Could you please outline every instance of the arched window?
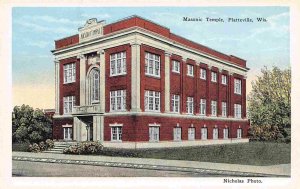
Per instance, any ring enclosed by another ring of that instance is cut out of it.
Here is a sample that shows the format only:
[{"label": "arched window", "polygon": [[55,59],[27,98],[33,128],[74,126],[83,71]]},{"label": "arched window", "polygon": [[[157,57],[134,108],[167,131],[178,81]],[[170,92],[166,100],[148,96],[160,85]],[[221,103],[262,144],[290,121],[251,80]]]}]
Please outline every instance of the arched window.
[{"label": "arched window", "polygon": [[89,80],[90,78],[90,101],[91,103],[95,103],[99,102],[99,96],[100,90],[99,83],[100,85],[99,70],[97,69],[93,69],[92,71],[91,69]]}]

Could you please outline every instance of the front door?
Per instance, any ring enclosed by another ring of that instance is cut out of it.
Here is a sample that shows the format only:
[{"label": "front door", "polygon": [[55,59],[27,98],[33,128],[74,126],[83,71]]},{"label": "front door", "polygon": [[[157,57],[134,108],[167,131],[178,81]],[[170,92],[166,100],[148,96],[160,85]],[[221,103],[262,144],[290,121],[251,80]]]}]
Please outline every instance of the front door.
[{"label": "front door", "polygon": [[64,140],[72,140],[72,128],[70,127],[65,127],[64,130]]}]

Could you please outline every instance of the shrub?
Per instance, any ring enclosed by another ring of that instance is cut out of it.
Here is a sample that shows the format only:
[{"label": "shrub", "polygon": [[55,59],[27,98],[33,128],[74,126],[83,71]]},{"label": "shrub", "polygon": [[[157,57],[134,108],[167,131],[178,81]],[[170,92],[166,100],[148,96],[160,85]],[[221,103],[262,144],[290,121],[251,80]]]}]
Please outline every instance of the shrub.
[{"label": "shrub", "polygon": [[38,144],[37,143],[33,143],[32,146],[30,143],[28,150],[28,151],[38,153],[36,152],[40,152],[40,148]]},{"label": "shrub", "polygon": [[54,143],[51,139],[47,139],[44,143],[44,141],[41,141],[38,145],[37,143],[29,144],[27,151],[31,152],[35,152],[35,153],[47,150],[47,149],[52,148],[54,147]]},{"label": "shrub", "polygon": [[44,142],[46,142],[46,147],[47,149],[55,147],[54,146],[54,141],[50,139],[48,139]]},{"label": "shrub", "polygon": [[39,143],[40,151],[43,151],[47,149],[45,142],[42,141]]},{"label": "shrub", "polygon": [[23,142],[25,143],[13,143],[12,146],[12,151],[21,151],[25,152],[29,150],[28,149],[29,143]]},{"label": "shrub", "polygon": [[102,152],[103,148],[103,146],[100,142],[96,141],[90,141],[86,142],[82,142],[75,145],[72,145],[68,147],[63,150],[63,153],[68,154],[96,154]]}]

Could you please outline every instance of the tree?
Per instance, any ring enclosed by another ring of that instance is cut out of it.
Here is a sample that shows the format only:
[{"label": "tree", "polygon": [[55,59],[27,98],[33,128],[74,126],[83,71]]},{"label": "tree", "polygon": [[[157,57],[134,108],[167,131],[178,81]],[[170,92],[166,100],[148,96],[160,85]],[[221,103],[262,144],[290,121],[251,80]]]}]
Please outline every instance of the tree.
[{"label": "tree", "polygon": [[251,127],[250,134],[254,139],[263,140],[278,140],[287,137],[286,129],[291,127],[291,68],[281,70],[277,67],[273,67],[272,70],[268,70],[266,66],[261,71],[262,75],[258,76],[257,80],[252,82],[252,90],[248,97],[249,106],[248,111],[248,115],[250,119],[251,123]]},{"label": "tree", "polygon": [[12,129],[12,141],[21,143],[22,142],[26,142],[30,143],[35,142],[37,143],[41,141],[45,141],[46,139],[51,138],[52,132],[52,123],[51,119],[50,119],[44,115],[43,111],[39,109],[35,109],[35,110],[31,107],[27,105],[22,105],[21,107],[19,106],[15,106],[13,110]]}]

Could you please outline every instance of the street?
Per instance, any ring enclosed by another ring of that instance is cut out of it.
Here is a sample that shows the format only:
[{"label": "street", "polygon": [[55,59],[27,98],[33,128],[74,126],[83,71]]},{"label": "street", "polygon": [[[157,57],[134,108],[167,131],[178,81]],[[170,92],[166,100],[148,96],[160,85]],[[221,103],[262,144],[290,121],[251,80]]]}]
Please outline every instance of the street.
[{"label": "street", "polygon": [[52,163],[33,162],[27,161],[16,161],[12,160],[12,176],[35,177],[200,177],[223,176],[221,175],[213,175],[205,173],[184,172],[176,171],[166,171],[143,169],[126,168],[116,167],[99,166],[85,165],[66,164]]}]

